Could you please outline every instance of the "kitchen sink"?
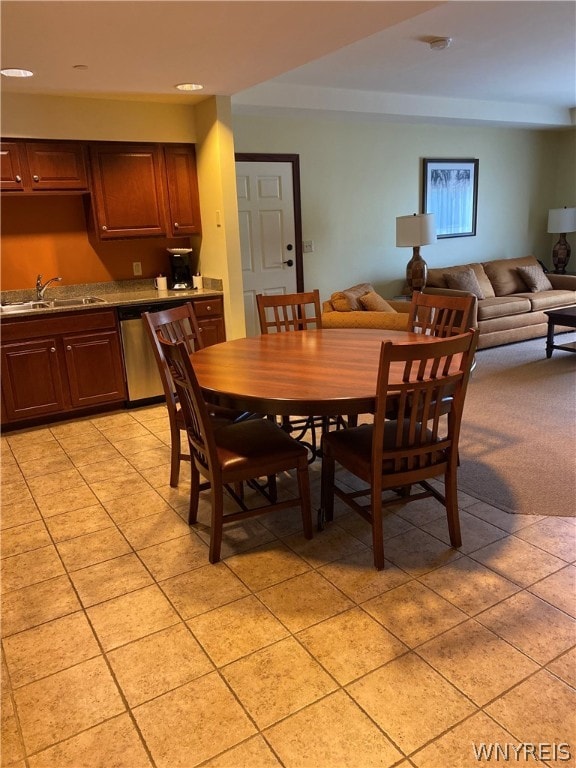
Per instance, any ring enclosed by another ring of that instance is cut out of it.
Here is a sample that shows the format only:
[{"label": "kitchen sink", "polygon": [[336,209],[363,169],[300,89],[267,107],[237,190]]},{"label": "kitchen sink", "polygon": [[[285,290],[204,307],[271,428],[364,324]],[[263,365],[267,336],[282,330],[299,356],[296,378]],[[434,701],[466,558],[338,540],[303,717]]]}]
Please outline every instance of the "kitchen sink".
[{"label": "kitchen sink", "polygon": [[0,311],[3,313],[11,313],[27,311],[38,309],[45,309],[50,307],[49,303],[45,301],[29,301],[27,302],[16,302],[4,304],[0,306]]},{"label": "kitchen sink", "polygon": [[51,299],[39,301],[16,302],[4,304],[0,306],[0,311],[2,314],[7,313],[12,313],[27,312],[40,309],[48,309],[83,306],[106,303],[105,299],[90,296],[88,297],[76,297],[57,299]]},{"label": "kitchen sink", "polygon": [[105,303],[105,300],[98,297],[76,297],[74,298],[67,298],[48,300],[44,302],[37,302],[45,304],[48,307],[66,307],[90,305],[94,304]]}]

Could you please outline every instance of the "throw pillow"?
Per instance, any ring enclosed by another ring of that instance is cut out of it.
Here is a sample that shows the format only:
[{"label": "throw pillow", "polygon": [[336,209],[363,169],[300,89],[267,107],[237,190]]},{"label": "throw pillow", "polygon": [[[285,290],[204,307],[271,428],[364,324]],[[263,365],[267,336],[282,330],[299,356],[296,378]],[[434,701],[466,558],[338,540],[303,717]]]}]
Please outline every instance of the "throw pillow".
[{"label": "throw pillow", "polygon": [[340,291],[332,294],[330,300],[331,303],[334,310],[340,312],[347,312],[351,311],[351,307],[348,298],[344,294],[344,292]]},{"label": "throw pillow", "polygon": [[473,269],[469,268],[453,272],[447,272],[443,274],[448,288],[457,290],[466,291],[473,294],[479,299],[484,299],[485,296]]},{"label": "throw pillow", "polygon": [[517,270],[523,280],[531,291],[532,292],[537,292],[554,289],[548,278],[540,266],[532,266],[521,266],[517,267]]},{"label": "throw pillow", "polygon": [[361,310],[362,308],[359,300],[361,296],[365,295],[366,293],[374,291],[372,284],[364,283],[348,288],[342,292],[349,302],[351,311]]},{"label": "throw pillow", "polygon": [[393,312],[395,311],[391,305],[387,301],[374,291],[370,291],[359,298],[360,303],[365,310],[372,311]]}]

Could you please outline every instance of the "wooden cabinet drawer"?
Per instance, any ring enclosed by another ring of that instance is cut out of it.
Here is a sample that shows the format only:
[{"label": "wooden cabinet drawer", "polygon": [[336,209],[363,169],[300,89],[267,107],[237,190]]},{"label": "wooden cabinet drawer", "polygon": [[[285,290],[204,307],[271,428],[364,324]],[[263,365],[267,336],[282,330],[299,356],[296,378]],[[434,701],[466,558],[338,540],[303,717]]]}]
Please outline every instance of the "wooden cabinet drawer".
[{"label": "wooden cabinet drawer", "polygon": [[223,301],[221,297],[213,297],[215,298],[195,299],[193,303],[196,314],[198,318],[211,317],[223,315]]}]

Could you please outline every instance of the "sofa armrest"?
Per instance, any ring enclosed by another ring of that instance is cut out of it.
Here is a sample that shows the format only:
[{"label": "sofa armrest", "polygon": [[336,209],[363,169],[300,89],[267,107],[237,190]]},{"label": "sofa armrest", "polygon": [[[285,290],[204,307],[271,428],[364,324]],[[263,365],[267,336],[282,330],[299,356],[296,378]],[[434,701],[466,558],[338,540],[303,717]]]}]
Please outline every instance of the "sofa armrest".
[{"label": "sofa armrest", "polygon": [[547,273],[547,276],[554,289],[572,290],[576,291],[576,275],[561,274],[551,273]]}]

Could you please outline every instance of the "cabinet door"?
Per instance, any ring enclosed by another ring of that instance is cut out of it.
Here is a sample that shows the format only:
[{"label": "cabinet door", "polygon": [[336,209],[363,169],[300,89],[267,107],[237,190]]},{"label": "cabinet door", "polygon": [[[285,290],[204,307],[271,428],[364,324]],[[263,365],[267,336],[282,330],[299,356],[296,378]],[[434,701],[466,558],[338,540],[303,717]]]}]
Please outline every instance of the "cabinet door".
[{"label": "cabinet door", "polygon": [[121,357],[119,337],[117,331],[104,331],[99,333],[79,334],[64,336],[63,340],[71,399],[73,407],[84,407],[101,403],[107,403],[124,400],[126,396]]},{"label": "cabinet door", "polygon": [[96,225],[99,236],[103,240],[108,239],[134,237],[161,236],[166,234],[165,207],[163,185],[163,165],[160,147],[151,145],[104,144],[91,146],[90,150],[93,179],[92,191]]},{"label": "cabinet door", "polygon": [[25,187],[24,182],[22,160],[20,152],[20,145],[16,142],[3,142],[0,148],[0,189],[3,191],[24,191]]},{"label": "cabinet door", "polygon": [[31,179],[31,190],[80,190],[87,189],[87,179],[84,148],[81,144],[61,142],[27,142],[25,146],[27,161]]},{"label": "cabinet door", "polygon": [[167,176],[168,200],[168,212],[172,237],[201,233],[199,197],[195,151],[193,146],[185,146],[173,145],[164,147]]},{"label": "cabinet door", "polygon": [[1,350],[2,364],[2,386],[6,415],[11,420],[18,420],[62,411],[66,408],[58,355],[56,338],[38,339],[39,340],[4,345]]}]

